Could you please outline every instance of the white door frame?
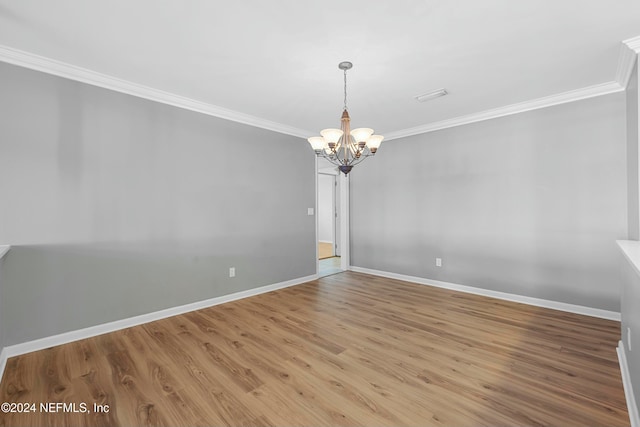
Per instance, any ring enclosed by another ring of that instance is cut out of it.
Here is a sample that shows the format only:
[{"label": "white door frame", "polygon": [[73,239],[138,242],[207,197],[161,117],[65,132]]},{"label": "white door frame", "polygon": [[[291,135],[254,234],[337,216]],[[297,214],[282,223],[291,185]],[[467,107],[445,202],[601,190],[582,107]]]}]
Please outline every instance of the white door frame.
[{"label": "white door frame", "polygon": [[349,176],[339,173],[337,179],[340,180],[340,237],[341,262],[341,269],[345,271],[350,269],[350,235],[349,226],[350,222],[349,203],[349,187],[350,185]]}]

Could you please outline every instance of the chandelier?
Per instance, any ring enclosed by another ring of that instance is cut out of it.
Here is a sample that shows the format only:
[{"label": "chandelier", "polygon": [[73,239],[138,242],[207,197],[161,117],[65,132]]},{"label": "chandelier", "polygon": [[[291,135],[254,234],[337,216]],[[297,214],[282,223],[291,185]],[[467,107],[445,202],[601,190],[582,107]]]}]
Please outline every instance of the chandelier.
[{"label": "chandelier", "polygon": [[337,166],[340,171],[347,175],[355,165],[361,162],[367,157],[373,156],[379,148],[384,137],[380,135],[373,135],[373,129],[367,128],[358,128],[350,131],[350,119],[347,107],[347,70],[352,69],[353,63],[344,61],[337,66],[344,72],[344,107],[341,119],[341,128],[337,129],[331,128],[320,131],[321,136],[309,137],[308,141],[318,157],[323,157],[333,164]]}]

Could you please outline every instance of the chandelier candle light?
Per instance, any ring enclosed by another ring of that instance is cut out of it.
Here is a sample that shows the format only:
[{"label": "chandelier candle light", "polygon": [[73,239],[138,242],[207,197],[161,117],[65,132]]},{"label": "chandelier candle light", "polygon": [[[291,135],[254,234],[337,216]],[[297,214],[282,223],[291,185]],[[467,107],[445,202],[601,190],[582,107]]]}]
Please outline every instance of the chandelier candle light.
[{"label": "chandelier candle light", "polygon": [[353,65],[351,62],[341,62],[338,66],[344,73],[344,108],[341,119],[341,129],[326,128],[319,133],[323,136],[318,136],[307,138],[310,144],[318,157],[323,157],[333,164],[337,165],[339,170],[346,175],[350,172],[353,167],[365,159],[366,157],[373,156],[379,148],[384,137],[380,135],[373,135],[373,129],[367,128],[361,128],[350,130],[350,118],[347,109],[347,70],[351,69]]}]

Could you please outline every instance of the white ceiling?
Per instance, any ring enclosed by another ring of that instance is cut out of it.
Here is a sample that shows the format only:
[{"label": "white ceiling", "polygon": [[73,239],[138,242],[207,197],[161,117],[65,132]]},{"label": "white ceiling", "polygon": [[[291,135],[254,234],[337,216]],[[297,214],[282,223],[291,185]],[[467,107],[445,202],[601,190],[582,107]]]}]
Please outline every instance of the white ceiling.
[{"label": "white ceiling", "polygon": [[[384,134],[591,86],[614,81],[622,41],[640,35],[640,0],[448,0],[397,1],[333,0],[311,1],[277,0],[273,1],[151,0],[0,0],[0,45],[50,58],[139,84],[307,131],[312,135],[326,127],[338,127],[342,104],[342,73],[336,65],[345,59],[355,63],[349,74],[349,107],[353,127],[366,126]],[[413,96],[445,87],[450,95],[425,103],[418,103]]]}]

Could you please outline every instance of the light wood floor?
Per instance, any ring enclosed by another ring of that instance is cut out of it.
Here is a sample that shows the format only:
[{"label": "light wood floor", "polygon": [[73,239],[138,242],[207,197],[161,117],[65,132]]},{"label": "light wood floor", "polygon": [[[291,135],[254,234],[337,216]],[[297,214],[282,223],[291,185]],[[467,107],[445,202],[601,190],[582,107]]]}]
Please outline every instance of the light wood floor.
[{"label": "light wood floor", "polygon": [[332,243],[320,242],[318,242],[318,258],[322,260],[323,259],[327,258],[332,257],[334,256],[333,245]]},{"label": "light wood floor", "polygon": [[356,273],[346,272],[294,287],[190,313],[9,359],[0,388],[0,402],[62,402],[110,405],[109,414],[56,413],[0,414],[0,425],[262,425],[295,426],[345,425],[354,426],[416,425],[423,426],[509,425],[614,426],[629,424],[615,349],[619,336],[619,323]]}]

